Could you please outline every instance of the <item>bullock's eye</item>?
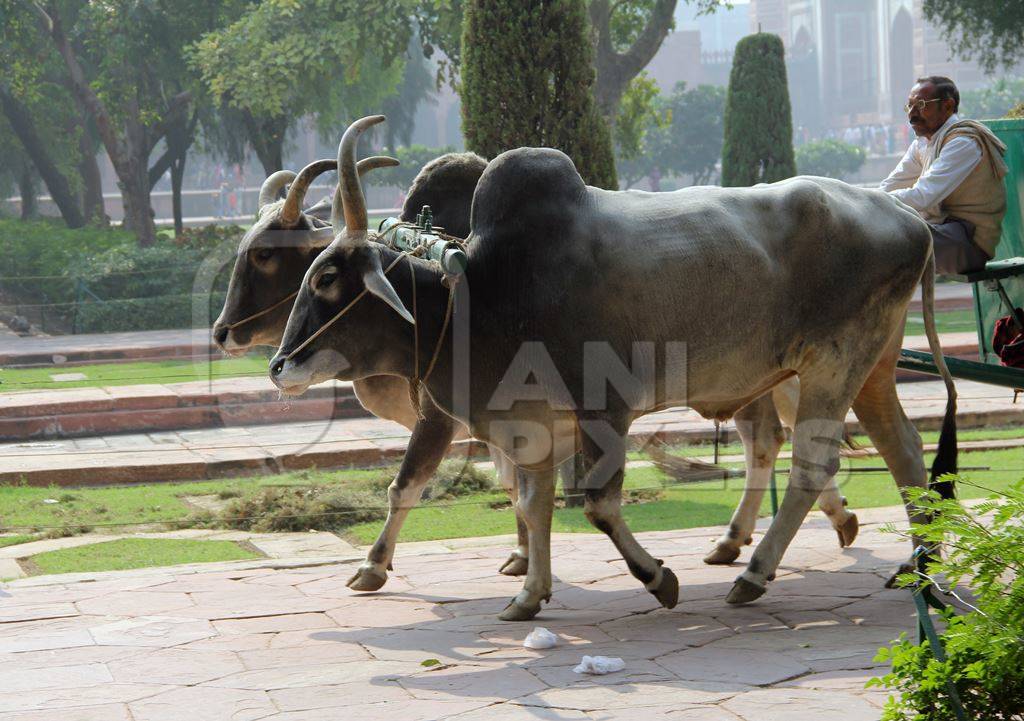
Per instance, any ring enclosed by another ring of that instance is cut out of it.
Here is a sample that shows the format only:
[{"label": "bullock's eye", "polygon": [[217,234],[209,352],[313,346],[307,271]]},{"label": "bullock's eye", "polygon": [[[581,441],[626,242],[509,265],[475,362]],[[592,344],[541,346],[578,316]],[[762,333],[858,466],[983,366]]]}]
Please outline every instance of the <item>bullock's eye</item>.
[{"label": "bullock's eye", "polygon": [[316,283],[316,288],[319,290],[325,289],[335,282],[337,277],[337,273],[333,271],[326,271],[319,276]]},{"label": "bullock's eye", "polygon": [[260,248],[255,251],[255,257],[257,261],[262,262],[266,262],[270,260],[273,256],[275,251],[273,248],[268,248]]}]

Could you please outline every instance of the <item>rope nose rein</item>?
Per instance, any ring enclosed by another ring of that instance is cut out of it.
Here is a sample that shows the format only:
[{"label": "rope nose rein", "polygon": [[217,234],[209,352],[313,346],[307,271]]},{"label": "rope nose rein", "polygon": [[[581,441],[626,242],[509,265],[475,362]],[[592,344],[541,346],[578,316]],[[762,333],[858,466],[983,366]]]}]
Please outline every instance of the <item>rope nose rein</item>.
[{"label": "rope nose rein", "polygon": [[[432,355],[424,374],[420,376],[419,329],[416,278],[412,257],[424,259],[436,254],[435,245],[438,250],[456,248],[464,253],[465,244],[462,239],[446,235],[436,228],[428,228],[428,232],[421,235],[422,225],[402,222],[391,222],[386,233],[371,235],[373,239],[400,253],[383,272],[386,277],[404,258],[409,268],[411,285],[414,344],[414,371],[409,390],[410,401],[419,419],[424,419],[420,402],[420,389],[429,379],[436,365],[453,315],[455,292],[461,273],[447,272],[438,259],[427,260],[444,272],[442,282],[448,289],[448,300],[442,327]],[[345,315],[370,291],[364,287],[354,298],[299,345],[286,354],[278,363],[289,361],[311,344],[336,322]],[[238,325],[268,312],[297,295],[297,291],[273,306],[238,323]],[[411,231],[415,242],[403,244],[399,238],[405,239],[398,231]]]}]

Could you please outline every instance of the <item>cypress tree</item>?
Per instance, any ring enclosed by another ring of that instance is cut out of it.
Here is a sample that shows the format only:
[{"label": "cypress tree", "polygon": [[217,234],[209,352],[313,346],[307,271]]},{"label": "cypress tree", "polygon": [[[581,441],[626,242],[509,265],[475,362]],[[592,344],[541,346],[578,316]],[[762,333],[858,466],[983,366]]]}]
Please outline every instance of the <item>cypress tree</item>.
[{"label": "cypress tree", "polygon": [[465,4],[462,41],[461,88],[463,127],[467,148],[489,159],[508,149],[524,146],[542,146],[560,149],[572,159],[586,183],[610,189],[618,189],[609,129],[599,114],[592,93],[595,76],[589,21],[584,0],[470,0]]},{"label": "cypress tree", "polygon": [[762,182],[770,183],[794,176],[796,171],[792,139],[792,123],[782,40],[776,34],[758,33],[743,38],[737,45],[734,53],[724,117],[724,136],[722,162],[722,185],[727,186],[749,186]]}]

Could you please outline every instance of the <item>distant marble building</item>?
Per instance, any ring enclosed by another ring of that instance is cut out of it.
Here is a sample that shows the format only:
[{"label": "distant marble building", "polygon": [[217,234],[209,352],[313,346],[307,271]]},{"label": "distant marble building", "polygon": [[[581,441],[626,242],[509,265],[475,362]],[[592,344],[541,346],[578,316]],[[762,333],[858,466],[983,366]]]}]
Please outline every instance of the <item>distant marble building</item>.
[{"label": "distant marble building", "polygon": [[949,48],[936,28],[924,20],[921,8],[922,0],[751,0],[749,14],[751,32],[762,31],[780,34],[786,47],[795,124],[811,128],[840,128],[859,125],[903,123],[903,105],[915,78],[924,75],[948,75],[963,89],[973,89],[990,81],[975,63],[953,59]]}]

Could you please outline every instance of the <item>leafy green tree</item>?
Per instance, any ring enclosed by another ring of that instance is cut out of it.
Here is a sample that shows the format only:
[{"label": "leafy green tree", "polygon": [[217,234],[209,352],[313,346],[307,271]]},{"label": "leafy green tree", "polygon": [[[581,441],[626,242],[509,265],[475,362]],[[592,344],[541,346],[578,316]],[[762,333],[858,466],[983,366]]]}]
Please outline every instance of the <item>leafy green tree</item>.
[{"label": "leafy green tree", "polygon": [[[596,40],[594,59],[596,74],[594,93],[600,112],[611,125],[617,122],[620,102],[634,78],[640,74],[657,52],[668,33],[674,26],[674,14],[678,0],[589,0],[589,14]],[[698,9],[699,14],[711,14],[723,3],[719,0],[690,0]]]},{"label": "leafy green tree", "polygon": [[[26,180],[33,176],[41,177],[68,227],[79,227],[97,213],[95,196],[99,191],[88,192],[85,205],[79,194],[82,190],[91,191],[91,183],[98,183],[98,170],[88,132],[64,81],[63,63],[49,47],[38,42],[35,17],[29,8],[0,0],[0,8],[4,21],[0,26],[0,64],[5,68],[0,84],[0,123],[7,129],[4,155],[7,174],[17,182],[22,192],[34,195],[34,184]],[[23,202],[30,216],[33,210]],[[91,168],[96,175],[85,174]]]},{"label": "leafy green tree", "polygon": [[1014,105],[1024,100],[1024,78],[1009,78],[1003,77],[982,88],[961,92],[961,113],[969,117],[981,119],[991,119],[1004,117],[1012,109]]},{"label": "leafy green tree", "polygon": [[724,117],[724,135],[722,165],[722,185],[727,186],[749,186],[763,182],[769,183],[794,176],[796,172],[792,142],[792,124],[783,45],[780,36],[768,33],[757,33],[743,38],[737,45],[734,53]]},{"label": "leafy green tree", "polygon": [[925,17],[940,28],[943,36],[955,53],[964,58],[977,60],[986,71],[993,72],[1000,66],[1010,68],[1024,57],[1024,0],[924,0],[922,7]]},{"label": "leafy green tree", "polygon": [[699,185],[710,183],[715,174],[717,166],[722,157],[723,141],[723,117],[726,100],[726,89],[717,86],[701,85],[690,90],[677,86],[672,109],[672,122],[670,130],[670,144],[665,153],[670,159],[670,172],[692,175],[694,184]]},{"label": "leafy green tree", "polygon": [[631,82],[622,98],[613,131],[617,159],[629,161],[637,159],[644,151],[647,144],[648,135],[667,125],[671,118],[671,113],[664,108],[656,82],[645,73],[641,72]]},{"label": "leafy green tree", "polygon": [[807,143],[797,148],[795,156],[798,169],[800,174],[844,179],[857,172],[863,165],[866,159],[866,152],[863,148],[833,139],[825,139]]},{"label": "leafy green tree", "polygon": [[[34,37],[58,56],[63,64],[66,82],[83,114],[93,123],[119,180],[125,212],[125,225],[134,232],[141,246],[151,245],[157,240],[150,200],[150,190],[163,171],[149,167],[149,158],[160,142],[166,140],[168,158],[156,162],[172,163],[187,150],[195,97],[183,61],[183,49],[204,30],[217,24],[226,8],[221,3],[177,0],[110,0],[100,3],[77,0],[36,0],[28,4],[36,14],[38,30]],[[175,128],[186,131],[174,138]]]},{"label": "leafy green tree", "polygon": [[383,146],[394,152],[398,145],[410,146],[415,125],[416,111],[421,103],[437,104],[432,95],[433,87],[433,77],[428,68],[421,50],[421,41],[417,38],[412,38],[405,54],[402,77],[394,94],[384,99],[381,103],[382,112],[387,116],[387,122],[380,126],[383,134]]},{"label": "leafy green tree", "polygon": [[594,77],[590,31],[583,0],[469,0],[465,6],[462,48],[462,98],[463,130],[468,148],[488,158],[519,146],[541,146],[558,148],[571,157],[585,182],[605,188],[617,188],[610,133],[595,104],[592,92]]},{"label": "leafy green tree", "polygon": [[[685,83],[679,82],[669,95],[657,97],[653,102],[657,112],[648,118],[640,152],[630,156],[624,155],[620,144],[618,171],[627,188],[642,178],[648,178],[653,189],[657,189],[661,176],[690,175],[694,184],[707,184],[713,179],[722,151],[722,118],[725,102],[725,88],[703,85],[687,91]],[[616,124],[616,135],[621,136],[621,125]],[[622,108],[628,108],[625,97]]]},{"label": "leafy green tree", "polygon": [[412,37],[417,5],[413,0],[402,0],[369,6],[361,0],[312,0],[308,2],[259,2],[251,5],[232,22],[203,36],[190,50],[190,60],[215,100],[234,110],[246,131],[249,141],[268,175],[281,168],[284,144],[292,124],[305,116],[312,117],[323,135],[332,136],[358,113],[379,108],[382,100],[394,92],[402,73],[401,58]]}]

